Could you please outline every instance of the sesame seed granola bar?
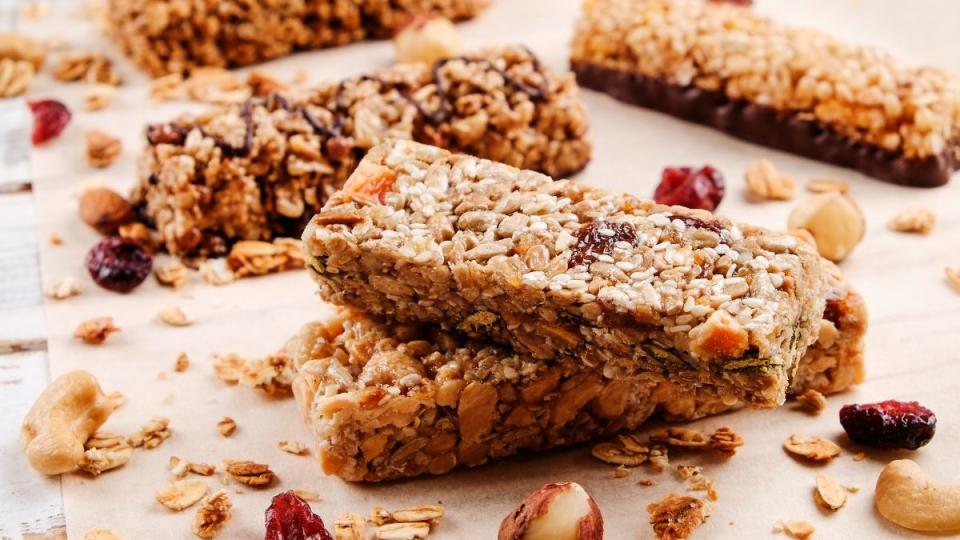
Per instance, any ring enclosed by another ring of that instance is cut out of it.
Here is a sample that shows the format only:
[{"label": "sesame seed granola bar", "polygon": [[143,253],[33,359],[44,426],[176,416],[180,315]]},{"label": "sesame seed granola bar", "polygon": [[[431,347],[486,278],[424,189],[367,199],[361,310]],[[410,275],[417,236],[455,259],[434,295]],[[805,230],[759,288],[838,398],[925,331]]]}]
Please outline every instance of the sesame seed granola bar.
[{"label": "sesame seed granola bar", "polygon": [[308,265],[324,299],[404,322],[434,322],[479,338],[490,338],[543,360],[569,353],[585,364],[602,366],[605,376],[639,369],[728,386],[737,398],[761,407],[781,404],[799,359],[816,338],[825,303],[819,256],[793,236],[735,223],[701,210],[663,206],[627,195],[615,194],[482,159],[408,141],[389,141],[372,149],[342,188],[311,221],[303,235]]},{"label": "sesame seed granola bar", "polygon": [[295,51],[342,45],[360,40],[390,37],[420,13],[429,13],[455,20],[470,19],[489,6],[490,0],[336,0],[276,1],[256,0],[244,2],[233,0],[210,2],[195,0],[109,0],[107,32],[123,51],[139,66],[153,76],[182,72],[200,66],[230,67],[247,65],[288,55]]},{"label": "sesame seed granola bar", "polygon": [[347,178],[369,147],[389,138],[417,140],[561,177],[583,169],[590,157],[586,116],[572,74],[551,74],[528,49],[514,45],[442,61],[430,67],[419,64],[405,64],[294,95],[272,94],[235,105],[216,108],[199,117],[182,117],[170,123],[148,126],[148,146],[140,162],[139,179],[131,198],[145,220],[154,225],[167,251],[178,256],[221,256],[236,240],[267,240],[279,236],[299,236],[306,222]]},{"label": "sesame seed granola bar", "polygon": [[881,50],[846,43],[817,31],[787,26],[728,3],[699,0],[597,0],[587,3],[577,26],[570,59],[581,86],[606,92],[623,101],[665,112],[683,119],[715,127],[737,137],[853,169],[884,180],[921,187],[943,185],[960,165],[960,80],[942,69],[905,66]]},{"label": "sesame seed granola bar", "polygon": [[[674,379],[665,374],[636,368],[608,378],[600,365],[587,365],[566,354],[546,361],[494,344],[473,340],[435,325],[386,323],[354,310],[343,310],[330,321],[309,323],[287,343],[282,353],[298,370],[292,387],[302,416],[316,436],[323,471],[351,481],[379,481],[422,474],[442,474],[458,466],[472,466],[515,453],[562,446],[632,430],[654,415],[673,420],[690,420],[739,408],[745,404],[732,396],[729,388],[688,379]],[[794,380],[794,394],[815,388],[826,393],[844,390],[862,377],[862,349],[850,344],[862,344],[865,313],[860,309],[849,309],[837,336],[828,342],[822,338],[801,358],[799,371],[806,376]],[[859,298],[838,274],[827,279],[848,298]]]}]

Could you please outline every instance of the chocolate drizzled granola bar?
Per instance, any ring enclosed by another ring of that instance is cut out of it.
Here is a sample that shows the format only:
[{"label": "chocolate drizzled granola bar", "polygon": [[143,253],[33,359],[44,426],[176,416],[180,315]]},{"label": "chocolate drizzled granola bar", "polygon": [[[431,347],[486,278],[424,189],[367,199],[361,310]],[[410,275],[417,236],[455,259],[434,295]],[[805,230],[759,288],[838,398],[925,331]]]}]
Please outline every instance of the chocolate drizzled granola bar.
[{"label": "chocolate drizzled granola bar", "polygon": [[489,161],[407,141],[389,141],[372,149],[345,185],[310,222],[303,236],[308,266],[326,300],[400,321],[438,323],[472,336],[491,338],[541,360],[569,354],[588,365],[601,366],[605,377],[643,370],[730,388],[734,397],[760,407],[781,403],[803,352],[816,340],[825,300],[820,261],[812,250],[792,236],[737,224],[703,211],[659,205],[627,195],[619,195]]},{"label": "chocolate drizzled granola bar", "polygon": [[[602,365],[589,365],[567,355],[544,361],[502,346],[472,340],[434,325],[385,323],[356,311],[345,310],[329,322],[308,324],[285,345],[283,355],[298,369],[293,388],[302,416],[316,435],[322,469],[350,481],[379,481],[422,474],[442,474],[458,466],[472,466],[522,451],[532,451],[562,446],[636,429],[652,414],[674,420],[690,420],[735,409],[745,406],[722,380],[718,385],[701,385],[695,380],[673,377],[635,367],[608,378]],[[826,278],[845,312],[834,334],[825,330],[800,361],[799,372],[805,375],[795,379],[792,391],[798,395],[810,389],[826,393],[841,391],[862,379],[862,340],[866,322],[859,295],[837,274],[828,270]]]},{"label": "chocolate drizzled granola bar", "polygon": [[531,52],[522,47],[505,47],[438,62],[431,67],[415,64],[401,65],[294,95],[272,94],[236,105],[216,108],[197,118],[184,117],[167,124],[150,125],[147,130],[148,147],[141,159],[139,181],[131,197],[144,219],[155,226],[168,252],[179,256],[219,256],[236,240],[268,240],[276,236],[299,236],[306,222],[343,183],[369,148],[385,139],[412,139],[563,177],[583,169],[590,157],[585,113],[572,74],[554,74],[545,69]]},{"label": "chocolate drizzled granola bar", "polygon": [[428,13],[456,20],[472,18],[488,6],[491,0],[333,0],[277,1],[255,0],[243,2],[224,0],[214,2],[195,0],[110,0],[107,12],[109,33],[119,47],[143,69],[155,76],[171,73],[180,73],[198,66],[232,67],[251,64],[287,55],[295,51],[335,46],[366,39],[390,37],[419,14]]},{"label": "chocolate drizzled granola bar", "polygon": [[857,170],[877,178],[914,186],[943,185],[960,165],[960,79],[933,67],[906,67],[882,51],[843,42],[815,31],[778,24],[743,7],[701,0],[595,0],[587,3],[577,26],[571,54],[572,65],[582,86],[606,92],[619,99],[714,127],[741,138]]}]

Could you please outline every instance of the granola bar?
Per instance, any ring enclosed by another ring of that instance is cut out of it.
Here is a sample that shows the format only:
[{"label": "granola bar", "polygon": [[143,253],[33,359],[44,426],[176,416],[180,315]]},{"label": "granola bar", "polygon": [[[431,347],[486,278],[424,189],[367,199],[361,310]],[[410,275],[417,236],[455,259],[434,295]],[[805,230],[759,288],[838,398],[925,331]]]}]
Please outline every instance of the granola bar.
[{"label": "granola bar", "polygon": [[166,0],[110,0],[108,10],[108,33],[123,51],[139,66],[153,76],[182,72],[198,66],[232,67],[252,64],[288,55],[295,51],[337,46],[361,40],[390,37],[419,14],[428,13],[455,20],[470,19],[489,6],[490,0],[406,0],[390,2],[382,0],[343,0],[269,1],[265,0],[204,2],[197,0],[173,2]]},{"label": "granola bar", "polygon": [[183,117],[172,122],[147,127],[148,146],[141,160],[139,179],[131,197],[144,219],[155,226],[168,252],[183,256],[222,255],[236,240],[268,240],[277,236],[299,236],[306,222],[347,178],[369,147],[389,138],[416,140],[563,177],[583,169],[590,156],[585,112],[572,74],[554,74],[545,69],[529,50],[515,45],[439,62],[430,67],[419,64],[402,65],[317,88],[302,95],[270,95],[240,104],[217,108],[198,118]]},{"label": "granola bar", "polygon": [[782,403],[791,377],[806,348],[816,340],[825,302],[820,260],[811,248],[792,236],[734,223],[704,211],[659,205],[627,195],[616,194],[473,157],[407,141],[392,141],[373,147],[344,186],[311,221],[303,235],[308,265],[324,299],[404,322],[432,322],[478,337],[491,338],[542,360],[569,353],[588,365],[602,365],[608,376],[639,369],[729,385],[738,398],[760,407]]},{"label": "granola bar", "polygon": [[[652,415],[675,420],[690,420],[743,407],[724,382],[703,384],[693,379],[672,379],[666,374],[636,368],[608,378],[602,365],[588,365],[566,354],[547,362],[505,347],[466,338],[435,325],[385,323],[357,311],[345,310],[329,322],[308,324],[286,344],[283,354],[299,371],[292,386],[301,414],[316,436],[323,471],[353,481],[379,481],[422,474],[442,474],[458,466],[472,466],[522,451],[533,451],[572,444],[637,428]],[[860,299],[836,274],[834,284],[852,306],[841,319],[838,335],[828,341],[822,337],[803,357],[792,391],[799,394],[811,388],[830,393],[843,390],[862,378],[862,340],[865,314],[854,299]]]},{"label": "granola bar", "polygon": [[857,170],[865,174],[893,182],[924,187],[944,184],[960,165],[960,79],[933,67],[906,67],[881,50],[846,43],[819,32],[777,23],[740,6],[701,0],[598,0],[588,3],[576,27],[570,60],[581,86],[606,92],[618,99],[723,130],[733,136]]}]

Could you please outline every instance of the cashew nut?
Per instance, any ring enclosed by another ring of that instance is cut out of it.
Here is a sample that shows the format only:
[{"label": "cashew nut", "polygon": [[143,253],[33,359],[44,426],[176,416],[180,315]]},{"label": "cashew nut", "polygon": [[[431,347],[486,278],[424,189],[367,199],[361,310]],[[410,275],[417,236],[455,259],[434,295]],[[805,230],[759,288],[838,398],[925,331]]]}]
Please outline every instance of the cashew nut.
[{"label": "cashew nut", "polygon": [[960,485],[943,485],[934,483],[916,462],[909,460],[896,460],[886,465],[878,478],[875,491],[875,502],[879,513],[889,520],[905,528],[918,531],[937,532],[956,531],[960,530]]},{"label": "cashew nut", "polygon": [[53,380],[37,399],[24,419],[21,428],[21,443],[29,463],[37,470],[45,474],[52,475],[76,470],[84,455],[84,443],[110,416],[117,404],[103,393],[95,377],[86,371],[73,371],[64,374]]}]

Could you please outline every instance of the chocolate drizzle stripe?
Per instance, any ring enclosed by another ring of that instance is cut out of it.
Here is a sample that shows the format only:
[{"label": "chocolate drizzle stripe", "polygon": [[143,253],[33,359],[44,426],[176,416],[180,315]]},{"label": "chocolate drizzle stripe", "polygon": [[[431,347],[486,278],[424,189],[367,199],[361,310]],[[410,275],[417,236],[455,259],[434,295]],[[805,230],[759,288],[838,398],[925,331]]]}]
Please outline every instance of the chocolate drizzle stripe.
[{"label": "chocolate drizzle stripe", "polygon": [[953,140],[940,155],[923,158],[909,158],[850,138],[835,132],[814,121],[801,119],[770,107],[741,100],[732,100],[720,92],[677,85],[663,80],[583,62],[571,62],[580,86],[604,92],[621,101],[660,111],[682,119],[716,128],[736,137],[817,160],[853,169],[876,178],[900,184],[919,187],[935,187],[947,183],[952,173],[960,167],[960,140]]}]

